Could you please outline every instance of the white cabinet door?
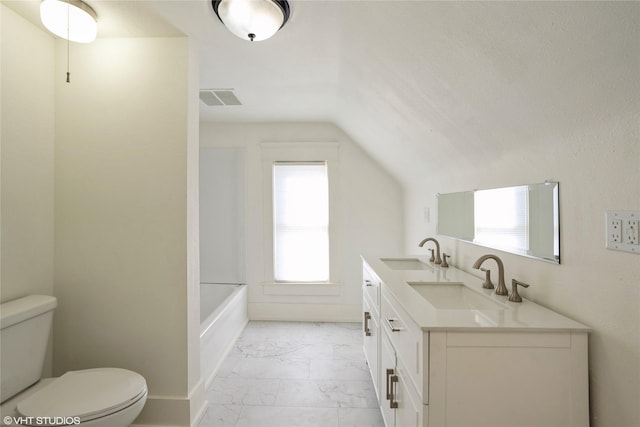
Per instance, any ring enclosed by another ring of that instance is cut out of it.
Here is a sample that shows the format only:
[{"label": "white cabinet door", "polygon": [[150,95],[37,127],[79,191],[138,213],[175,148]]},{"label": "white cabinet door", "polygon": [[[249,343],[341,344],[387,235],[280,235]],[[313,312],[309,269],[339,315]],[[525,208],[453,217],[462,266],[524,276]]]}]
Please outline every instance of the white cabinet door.
[{"label": "white cabinet door", "polygon": [[380,334],[381,339],[380,366],[380,379],[379,400],[382,414],[386,427],[395,427],[395,410],[392,406],[390,398],[391,385],[391,376],[394,375],[396,367],[396,354],[385,332]]},{"label": "white cabinet door", "polygon": [[431,426],[480,427],[512,426],[525,427],[581,427],[589,425],[588,384],[587,333],[575,334],[568,332],[521,333],[495,332],[476,333],[472,332],[431,333],[431,394],[429,413]]},{"label": "white cabinet door", "polygon": [[386,333],[381,333],[381,357],[380,361],[381,387],[379,397],[381,404],[381,409],[386,427],[423,427],[423,406],[420,398],[410,381],[408,381],[409,373],[397,357],[397,355]]},{"label": "white cabinet door", "polygon": [[378,317],[372,309],[370,300],[366,296],[363,300],[363,344],[366,360],[369,367],[375,390],[378,397],[380,396],[379,392],[380,386],[379,355],[379,332]]},{"label": "white cabinet door", "polygon": [[397,405],[395,419],[396,417],[396,427],[423,427],[423,407],[422,402],[409,379],[408,373],[399,360],[395,371],[396,371],[395,381],[392,388],[392,396],[394,401]]}]

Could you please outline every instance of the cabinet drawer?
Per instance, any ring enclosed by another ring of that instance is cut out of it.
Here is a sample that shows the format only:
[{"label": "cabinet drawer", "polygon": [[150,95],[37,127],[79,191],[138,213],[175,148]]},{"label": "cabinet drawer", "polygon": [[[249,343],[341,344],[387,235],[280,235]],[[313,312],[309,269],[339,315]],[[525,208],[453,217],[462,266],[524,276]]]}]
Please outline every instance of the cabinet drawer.
[{"label": "cabinet drawer", "polygon": [[373,271],[369,267],[366,263],[363,263],[363,276],[362,283],[363,295],[369,299],[373,303],[376,314],[379,314],[380,310],[380,291],[381,281]]},{"label": "cabinet drawer", "polygon": [[418,327],[404,310],[398,304],[383,285],[382,288],[382,298],[380,326],[388,335],[392,344],[396,351],[396,356],[398,360],[398,365],[402,365],[406,369],[407,379],[421,396],[425,402],[428,395],[426,387],[423,390],[423,368],[424,370],[423,337],[422,330]]}]

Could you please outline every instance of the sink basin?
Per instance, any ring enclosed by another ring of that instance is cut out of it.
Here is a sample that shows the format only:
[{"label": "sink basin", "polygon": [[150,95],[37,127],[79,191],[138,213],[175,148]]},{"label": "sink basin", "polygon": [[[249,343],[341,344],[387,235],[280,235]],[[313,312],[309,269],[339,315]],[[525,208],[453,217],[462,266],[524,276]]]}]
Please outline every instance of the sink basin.
[{"label": "sink basin", "polygon": [[431,266],[421,261],[416,258],[381,258],[380,260],[386,265],[393,270],[430,270],[433,268]]},{"label": "sink basin", "polygon": [[408,283],[414,289],[436,309],[445,310],[502,310],[506,308],[503,304],[499,303],[469,289],[462,284],[458,283],[441,284],[431,283]]}]

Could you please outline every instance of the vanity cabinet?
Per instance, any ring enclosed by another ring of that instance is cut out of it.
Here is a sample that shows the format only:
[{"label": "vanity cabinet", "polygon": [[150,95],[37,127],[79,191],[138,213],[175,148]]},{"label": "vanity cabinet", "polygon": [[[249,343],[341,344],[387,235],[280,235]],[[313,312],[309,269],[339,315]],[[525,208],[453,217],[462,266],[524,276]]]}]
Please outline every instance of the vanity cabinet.
[{"label": "vanity cabinet", "polygon": [[[419,295],[392,283],[396,277],[418,277],[414,274],[401,276],[383,272],[378,274],[364,261],[363,309],[372,314],[367,323],[371,335],[365,336],[365,350],[386,427],[589,427],[587,342],[588,328],[529,301],[525,305],[505,305],[501,324],[486,326],[486,314],[479,310],[467,314],[480,316],[475,327],[468,323],[458,327],[455,310],[440,310],[418,303]],[[376,298],[372,298],[365,285],[367,278],[377,284]]]}]

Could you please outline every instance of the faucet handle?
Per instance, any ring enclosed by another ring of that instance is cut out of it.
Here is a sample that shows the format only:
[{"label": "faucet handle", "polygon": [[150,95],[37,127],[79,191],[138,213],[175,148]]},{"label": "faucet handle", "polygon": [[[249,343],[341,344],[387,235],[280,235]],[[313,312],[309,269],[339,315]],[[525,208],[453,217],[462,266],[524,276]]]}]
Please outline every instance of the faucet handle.
[{"label": "faucet handle", "polygon": [[508,299],[508,300],[512,302],[521,303],[522,299],[517,290],[518,285],[528,288],[530,286],[527,284],[519,281],[515,279],[512,279],[512,290],[511,294]]},{"label": "faucet handle", "polygon": [[430,262],[434,262],[435,261],[434,250],[433,248],[428,248],[429,252],[430,250],[431,256],[429,260]]},{"label": "faucet handle", "polygon": [[450,258],[450,256],[443,252],[442,257],[443,255],[443,260],[440,266],[443,268],[448,268],[449,266],[449,264],[447,262],[447,258]]},{"label": "faucet handle", "polygon": [[481,271],[485,272],[485,280],[481,286],[485,289],[494,289],[495,287],[491,280],[490,276],[491,270],[483,268],[480,268]]}]

